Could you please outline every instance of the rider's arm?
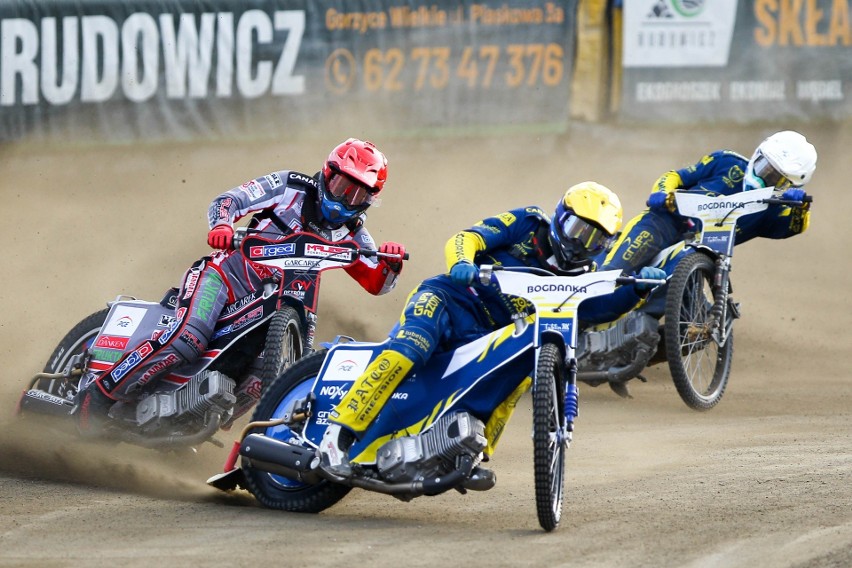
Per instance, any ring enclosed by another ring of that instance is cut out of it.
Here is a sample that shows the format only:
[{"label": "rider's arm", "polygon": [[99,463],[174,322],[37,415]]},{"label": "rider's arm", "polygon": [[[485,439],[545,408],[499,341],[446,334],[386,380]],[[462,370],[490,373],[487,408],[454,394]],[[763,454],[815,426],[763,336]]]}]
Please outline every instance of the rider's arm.
[{"label": "rider's arm", "polygon": [[486,218],[467,229],[461,231],[449,239],[445,246],[445,256],[448,270],[456,263],[462,261],[474,262],[477,254],[504,247],[510,247],[527,239],[529,234],[535,232],[542,222],[549,223],[549,218],[540,208],[531,206],[507,211],[498,215]]},{"label": "rider's arm", "polygon": [[760,225],[759,236],[774,239],[781,239],[790,237],[805,232],[809,226],[810,217],[809,202],[801,206],[795,206],[771,205],[763,214],[763,218]]},{"label": "rider's arm", "polygon": [[[395,271],[390,263],[380,258],[359,256],[355,263],[344,269],[348,274],[362,286],[365,290],[374,295],[382,295],[393,289],[403,265],[399,262],[400,271]],[[376,250],[376,246],[369,232],[362,225],[353,237],[362,249]]]},{"label": "rider's arm", "polygon": [[218,196],[213,200],[208,209],[208,221],[210,227],[226,224],[230,225],[249,214],[273,208],[283,201],[297,201],[298,192],[288,186],[284,181],[288,179],[288,171],[282,171],[266,175],[249,181]]},{"label": "rider's arm", "polygon": [[684,187],[682,178],[677,170],[672,170],[665,173],[656,180],[652,188],[652,193],[657,192],[663,192],[669,194],[675,192],[676,190]]},{"label": "rider's arm", "polygon": [[479,234],[465,230],[457,233],[447,241],[444,252],[448,271],[457,263],[463,261],[473,262],[477,253],[486,250],[485,241]]}]

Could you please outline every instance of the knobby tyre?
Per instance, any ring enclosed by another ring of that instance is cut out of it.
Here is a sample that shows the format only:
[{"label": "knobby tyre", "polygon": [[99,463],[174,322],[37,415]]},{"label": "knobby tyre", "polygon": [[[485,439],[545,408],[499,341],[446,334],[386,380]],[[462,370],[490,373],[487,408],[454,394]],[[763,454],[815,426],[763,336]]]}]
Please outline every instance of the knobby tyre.
[{"label": "knobby tyre", "polygon": [[264,349],[263,366],[261,372],[262,387],[264,391],[288,368],[303,356],[306,342],[305,334],[299,316],[294,308],[288,306],[276,312],[271,319],[267,333]]},{"label": "knobby tyre", "polygon": [[[334,505],[349,493],[351,488],[323,480],[314,485],[310,485],[252,468],[243,460],[242,467],[248,489],[262,505],[269,508],[293,512],[318,513]],[[264,421],[279,417],[291,401],[302,398],[307,395],[323,363],[327,350],[322,349],[298,361],[285,371],[264,391],[252,417],[252,421]],[[290,439],[292,433],[289,428],[280,426],[254,431],[286,441]]]},{"label": "knobby tyre", "polygon": [[533,403],[534,476],[537,514],[541,527],[547,531],[552,531],[558,526],[561,517],[564,489],[564,472],[565,442],[562,435],[565,424],[564,401],[564,366],[560,350],[554,344],[546,344],[541,347],[532,395]]},{"label": "knobby tyre", "polygon": [[[61,340],[50,356],[43,370],[46,373],[58,373],[65,369],[71,357],[80,353],[89,348],[106,320],[109,313],[109,308],[105,308],[86,317],[73,327]],[[61,381],[53,379],[39,379],[35,388],[54,394]]]},{"label": "knobby tyre", "polygon": [[[715,269],[714,261],[704,254],[697,253],[685,257],[676,268],[668,285],[664,328],[667,360],[674,384],[681,398],[690,408],[701,411],[712,409],[721,400],[729,379],[733,353],[733,332],[729,334],[724,346],[720,347],[712,338],[710,325],[711,321],[710,311],[714,301],[713,284]],[[726,317],[730,318],[729,310]]]}]

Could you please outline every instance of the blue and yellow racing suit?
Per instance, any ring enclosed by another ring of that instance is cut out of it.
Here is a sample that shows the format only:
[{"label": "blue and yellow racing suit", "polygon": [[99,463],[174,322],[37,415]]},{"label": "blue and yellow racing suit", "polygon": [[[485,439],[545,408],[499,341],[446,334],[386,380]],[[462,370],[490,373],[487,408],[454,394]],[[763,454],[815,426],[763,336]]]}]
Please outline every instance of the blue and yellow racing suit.
[{"label": "blue and yellow racing suit", "polygon": [[[683,239],[684,233],[693,229],[693,222],[675,211],[647,209],[629,221],[621,235],[611,250],[597,259],[602,269],[621,269],[628,273],[633,273],[649,263],[661,250]],[[709,195],[731,195],[743,191],[743,181],[748,160],[734,151],[720,150],[705,156],[697,163],[682,169],[670,171],[662,175],[655,183],[652,192],[663,192],[671,194],[680,189],[697,190]],[[778,205],[771,205],[761,213],[745,216],[738,222],[734,243],[738,245],[757,237],[784,239],[803,232],[808,228],[810,211],[807,204],[803,207],[790,207]]]},{"label": "blue and yellow racing suit", "polygon": [[[501,293],[495,285],[484,285],[477,281],[468,286],[454,283],[448,274],[442,274],[425,280],[410,293],[400,319],[390,333],[387,347],[370,364],[333,411],[332,420],[359,434],[364,432],[404,378],[424,365],[434,353],[453,349],[511,323],[512,314],[532,309],[524,299]],[[550,219],[538,206],[512,210],[486,219],[452,237],[447,243],[445,250],[448,269],[460,261],[473,261],[476,265],[531,266],[556,272],[547,259],[551,254],[547,239]],[[611,295],[589,299],[580,305],[579,316],[584,322],[597,323],[613,320],[639,303],[643,297],[630,285],[620,287]],[[590,266],[578,266],[577,273],[588,271]]]}]

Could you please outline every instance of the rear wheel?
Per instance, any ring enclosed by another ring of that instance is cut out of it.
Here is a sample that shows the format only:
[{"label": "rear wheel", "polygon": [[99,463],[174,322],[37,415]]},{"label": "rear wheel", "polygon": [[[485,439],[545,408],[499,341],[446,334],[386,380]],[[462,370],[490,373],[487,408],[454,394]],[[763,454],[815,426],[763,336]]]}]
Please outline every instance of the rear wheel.
[{"label": "rear wheel", "polygon": [[[251,468],[244,459],[242,467],[247,487],[261,504],[269,508],[295,512],[317,513],[334,505],[348,493],[351,488],[324,480],[312,485],[267,472]],[[293,402],[304,398],[309,394],[313,383],[320,370],[326,354],[326,350],[320,350],[298,361],[288,369],[264,391],[252,418],[253,422],[280,419],[290,408]],[[295,431],[303,425],[293,425],[287,426],[283,425],[254,431],[276,439],[293,443],[299,433]]]},{"label": "rear wheel", "polygon": [[[714,407],[722,398],[729,378],[733,352],[733,332],[729,332],[725,344],[721,346],[713,339],[712,330],[713,320],[709,314],[714,302],[713,282],[715,271],[714,261],[703,254],[696,253],[685,257],[676,268],[668,284],[664,332],[667,358],[673,381],[681,398],[691,408],[704,411]],[[731,318],[729,309],[726,317]]]},{"label": "rear wheel", "polygon": [[303,356],[306,343],[300,319],[295,309],[291,307],[285,307],[275,313],[271,319],[264,348],[263,368],[261,373],[262,387],[264,391],[288,368]]},{"label": "rear wheel", "polygon": [[564,366],[559,348],[552,344],[546,344],[541,347],[532,395],[533,405],[534,476],[537,512],[540,524],[545,531],[552,531],[557,527],[561,517],[564,489],[564,462],[566,446],[564,436],[566,420],[564,410]]},{"label": "rear wheel", "polygon": [[[105,308],[86,317],[71,329],[63,338],[54,350],[44,368],[43,373],[58,373],[64,371],[71,358],[90,348],[103,325],[109,313],[109,308]],[[35,388],[60,396],[58,389],[63,381],[55,379],[38,379]]]}]

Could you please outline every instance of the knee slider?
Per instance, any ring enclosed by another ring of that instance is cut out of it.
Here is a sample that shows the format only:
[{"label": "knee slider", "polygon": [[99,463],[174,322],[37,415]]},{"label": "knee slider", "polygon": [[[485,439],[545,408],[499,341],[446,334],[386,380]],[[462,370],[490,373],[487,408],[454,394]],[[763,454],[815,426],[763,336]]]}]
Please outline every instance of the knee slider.
[{"label": "knee slider", "polygon": [[437,344],[437,339],[430,330],[414,326],[408,326],[398,329],[387,346],[387,349],[396,351],[401,354],[414,363],[415,367],[420,367],[429,359],[434,351]]}]

